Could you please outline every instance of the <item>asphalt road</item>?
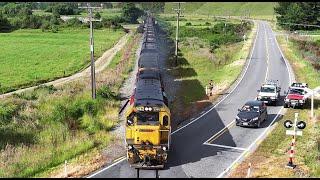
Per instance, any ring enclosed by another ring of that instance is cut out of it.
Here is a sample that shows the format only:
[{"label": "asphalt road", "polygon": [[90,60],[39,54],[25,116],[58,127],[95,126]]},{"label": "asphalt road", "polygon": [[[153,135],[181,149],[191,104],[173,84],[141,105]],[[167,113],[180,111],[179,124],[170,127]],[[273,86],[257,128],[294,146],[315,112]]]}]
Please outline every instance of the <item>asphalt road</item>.
[{"label": "asphalt road", "polygon": [[[188,177],[221,177],[225,176],[232,165],[237,162],[244,153],[252,147],[271,124],[277,121],[282,115],[278,115],[282,109],[282,104],[268,107],[268,117],[267,121],[263,123],[261,128],[247,128],[235,126],[234,120],[238,110],[246,101],[255,99],[258,90],[265,79],[272,79],[279,80],[282,88],[281,95],[283,95],[283,91],[287,90],[291,79],[286,64],[276,43],[275,37],[269,25],[263,21],[258,21],[258,25],[257,34],[251,56],[244,75],[239,84],[218,103],[199,115],[200,117],[190,120],[172,133],[172,149],[168,156],[168,162],[164,170],[159,171],[160,178],[164,178],[175,177],[179,178]],[[137,173],[135,169],[131,168],[124,158],[111,166],[97,171],[88,177],[98,178],[105,177],[111,178],[128,177],[137,177]],[[140,178],[155,177],[155,171],[151,170],[140,170]]]}]

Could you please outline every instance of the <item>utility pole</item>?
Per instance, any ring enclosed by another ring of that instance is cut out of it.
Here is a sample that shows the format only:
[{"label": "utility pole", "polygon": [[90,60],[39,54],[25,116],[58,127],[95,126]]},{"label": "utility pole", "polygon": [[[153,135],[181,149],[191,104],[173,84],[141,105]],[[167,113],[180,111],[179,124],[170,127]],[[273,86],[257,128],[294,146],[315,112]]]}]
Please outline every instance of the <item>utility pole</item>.
[{"label": "utility pole", "polygon": [[177,19],[176,32],[176,40],[175,55],[175,64],[177,67],[178,63],[178,41],[179,25],[179,19],[181,11],[181,2],[178,2],[178,9],[173,9],[176,11],[177,15]]},{"label": "utility pole", "polygon": [[[101,7],[92,7],[90,4],[90,3],[85,4],[88,6],[84,7],[79,7],[77,8],[87,9],[89,14],[90,28],[90,44],[91,62],[91,79],[92,95],[92,99],[96,99],[96,86],[95,73],[95,69],[94,52],[94,47],[93,30],[93,26],[92,22],[98,20],[93,20],[93,15],[92,13],[93,9],[102,9],[103,4],[101,4]],[[80,6],[80,3],[77,5]]]}]

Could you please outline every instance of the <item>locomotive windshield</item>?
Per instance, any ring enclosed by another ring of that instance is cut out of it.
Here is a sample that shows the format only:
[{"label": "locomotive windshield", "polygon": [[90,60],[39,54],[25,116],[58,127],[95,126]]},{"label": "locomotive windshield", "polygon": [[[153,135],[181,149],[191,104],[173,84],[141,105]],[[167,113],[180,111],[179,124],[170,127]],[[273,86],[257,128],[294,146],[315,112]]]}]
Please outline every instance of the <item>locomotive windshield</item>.
[{"label": "locomotive windshield", "polygon": [[137,120],[137,124],[140,125],[158,125],[159,123],[159,113],[157,112],[139,112],[136,114]]}]

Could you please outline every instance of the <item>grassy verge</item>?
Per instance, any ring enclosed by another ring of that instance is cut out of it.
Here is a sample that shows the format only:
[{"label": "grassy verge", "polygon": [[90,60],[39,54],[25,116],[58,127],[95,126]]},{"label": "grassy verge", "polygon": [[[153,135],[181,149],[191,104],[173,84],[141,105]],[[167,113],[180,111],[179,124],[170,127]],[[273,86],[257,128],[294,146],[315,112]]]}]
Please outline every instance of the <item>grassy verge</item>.
[{"label": "grassy verge", "polygon": [[0,138],[0,177],[41,177],[49,175],[53,171],[58,170],[57,166],[61,164],[66,160],[77,163],[82,162],[82,164],[87,163],[89,169],[93,163],[94,157],[101,155],[101,150],[106,147],[113,138],[110,134],[110,132],[118,122],[118,111],[120,100],[118,97],[119,93],[119,88],[127,75],[132,69],[135,52],[134,48],[139,35],[135,35],[135,38],[131,38],[126,47],[121,53],[124,54],[118,64],[97,75],[97,99],[91,100],[90,82],[90,78],[85,78],[78,82],[68,84],[58,89],[51,86],[47,87],[41,87],[33,91],[8,98],[0,102],[0,117],[1,121]]},{"label": "grassy verge", "polygon": [[[212,52],[208,41],[213,36],[209,34],[195,32],[195,34],[202,34],[202,35],[190,37],[186,36],[181,38],[181,41],[179,47],[179,53],[178,66],[174,67],[174,56],[170,57],[168,66],[171,68],[170,73],[172,75],[178,80],[181,85],[178,91],[175,99],[171,106],[172,114],[174,115],[173,119],[179,123],[189,118],[191,114],[196,114],[209,104],[220,95],[218,94],[226,89],[236,80],[240,73],[250,50],[250,46],[253,39],[253,34],[251,30],[245,33],[249,37],[245,44],[242,42],[237,42],[222,44]],[[207,97],[205,89],[211,79],[215,84],[215,93],[213,97]],[[214,38],[210,41],[215,42]]]},{"label": "grassy verge", "polygon": [[[68,76],[86,67],[90,61],[90,53],[88,44],[89,40],[89,29],[62,29],[58,33],[42,32],[38,29],[35,30],[27,29],[25,30],[19,30],[9,33],[0,33],[0,41],[6,45],[2,47],[0,58],[1,69],[0,70],[0,93],[2,93],[29,86],[35,85],[61,77]],[[95,58],[100,57],[104,51],[112,47],[124,34],[124,32],[120,30],[114,31],[110,29],[103,29],[101,30],[95,30]]]},{"label": "grassy verge", "polygon": [[[320,171],[319,165],[320,155],[320,129],[319,125],[320,115],[320,100],[315,100],[315,114],[318,116],[314,119],[310,119],[310,105],[304,109],[288,109],[286,113],[281,120],[280,120],[275,124],[275,128],[272,132],[261,144],[253,154],[244,161],[232,172],[231,177],[245,177],[246,175],[248,162],[252,162],[253,172],[252,177],[320,177]],[[314,69],[310,63],[303,57],[301,51],[294,42],[290,40],[287,45],[285,37],[278,37],[277,39],[283,51],[285,56],[289,61],[294,71],[297,81],[305,82],[309,83],[310,87],[313,88],[319,86],[320,82],[320,73]],[[283,126],[283,122],[288,119],[294,119],[294,113],[299,112],[299,119],[303,120],[307,123],[307,127],[303,131],[303,136],[298,136],[295,150],[296,152],[294,162],[298,167],[293,170],[285,168],[285,166],[288,162],[289,155],[288,152],[290,145],[291,137],[284,134],[286,129]]]}]

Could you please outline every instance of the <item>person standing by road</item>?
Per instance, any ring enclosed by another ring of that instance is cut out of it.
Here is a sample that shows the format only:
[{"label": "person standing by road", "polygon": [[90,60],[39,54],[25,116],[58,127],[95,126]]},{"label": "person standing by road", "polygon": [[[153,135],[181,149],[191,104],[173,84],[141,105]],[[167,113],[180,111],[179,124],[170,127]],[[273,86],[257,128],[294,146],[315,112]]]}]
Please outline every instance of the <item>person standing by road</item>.
[{"label": "person standing by road", "polygon": [[209,84],[209,88],[210,92],[209,95],[212,96],[213,86],[214,88],[213,81],[214,80],[210,80]]}]

